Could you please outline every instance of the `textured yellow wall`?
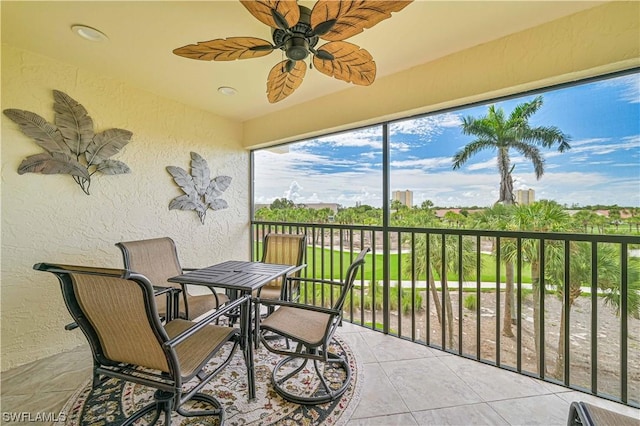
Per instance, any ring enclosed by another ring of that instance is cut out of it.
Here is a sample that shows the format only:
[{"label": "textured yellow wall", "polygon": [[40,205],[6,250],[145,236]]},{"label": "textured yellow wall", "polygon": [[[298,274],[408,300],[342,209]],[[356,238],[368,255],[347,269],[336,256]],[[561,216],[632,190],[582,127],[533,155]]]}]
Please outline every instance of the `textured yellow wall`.
[{"label": "textured yellow wall", "polygon": [[379,79],[370,87],[355,87],[288,109],[244,122],[244,145],[251,148],[289,141],[354,127],[465,104],[575,80],[640,66],[640,1],[613,2],[459,52],[423,65]]},{"label": "textured yellow wall", "polygon": [[[134,132],[131,142],[113,158],[125,162],[132,170],[131,174],[112,176],[95,174],[88,197],[68,175],[17,174],[17,169],[23,158],[43,151],[32,139],[24,135],[10,119],[2,114],[1,152],[2,170],[1,190],[2,194],[1,351],[3,370],[84,344],[85,340],[80,331],[64,331],[63,326],[71,320],[63,303],[58,283],[53,275],[32,270],[34,262],[51,262],[122,267],[121,253],[114,245],[117,241],[169,236],[176,241],[183,266],[204,266],[230,258],[245,259],[249,257],[248,173],[249,155],[241,146],[241,125],[180,104],[50,59],[2,45],[2,109],[15,108],[35,112],[52,123],[54,118],[52,89],[65,92],[85,107],[94,121],[94,129],[122,128]],[[168,210],[169,200],[182,193],[164,167],[174,165],[189,170],[191,150],[206,158],[213,175],[229,175],[234,179],[223,197],[230,205],[230,209],[208,212],[205,224],[201,224],[195,212]]]}]

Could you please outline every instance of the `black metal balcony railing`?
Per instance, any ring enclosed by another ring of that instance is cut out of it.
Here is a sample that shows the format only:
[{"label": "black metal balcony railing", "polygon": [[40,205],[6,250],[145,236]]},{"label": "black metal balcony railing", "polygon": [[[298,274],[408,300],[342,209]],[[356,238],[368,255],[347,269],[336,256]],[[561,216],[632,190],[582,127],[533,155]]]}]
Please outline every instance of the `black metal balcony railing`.
[{"label": "black metal balcony railing", "polygon": [[[302,276],[318,278],[342,278],[349,263],[363,247],[371,247],[371,252],[345,307],[345,319],[365,327],[482,362],[633,406],[640,407],[640,322],[638,316],[640,289],[640,236],[570,234],[454,229],[433,229],[369,226],[260,222],[252,224],[252,257],[260,260],[262,237],[269,232],[302,233],[307,235],[306,267]],[[306,303],[325,305],[332,303],[334,294],[326,287],[301,289],[301,299]]]}]

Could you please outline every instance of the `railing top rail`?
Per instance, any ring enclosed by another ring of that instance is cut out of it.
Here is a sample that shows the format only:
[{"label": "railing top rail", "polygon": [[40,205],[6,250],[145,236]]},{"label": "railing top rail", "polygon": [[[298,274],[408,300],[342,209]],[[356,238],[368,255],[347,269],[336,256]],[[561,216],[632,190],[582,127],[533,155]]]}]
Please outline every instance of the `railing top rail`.
[{"label": "railing top rail", "polygon": [[587,242],[617,243],[640,244],[640,236],[626,235],[598,234],[570,233],[541,232],[531,231],[510,231],[454,228],[428,228],[406,227],[392,227],[385,228],[382,226],[356,225],[281,222],[251,221],[252,225],[284,226],[288,227],[341,229],[346,230],[350,229],[370,231],[383,231],[408,233],[445,235],[451,235],[512,238],[533,239],[582,241]]}]

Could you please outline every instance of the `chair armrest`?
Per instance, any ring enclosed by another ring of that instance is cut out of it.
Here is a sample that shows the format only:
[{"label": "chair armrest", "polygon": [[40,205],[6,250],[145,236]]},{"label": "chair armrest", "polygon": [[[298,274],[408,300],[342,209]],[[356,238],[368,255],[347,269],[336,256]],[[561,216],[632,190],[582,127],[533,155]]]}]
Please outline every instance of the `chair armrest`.
[{"label": "chair armrest", "polygon": [[[302,264],[297,266],[288,272],[287,272],[286,276],[290,275],[291,274],[295,273],[307,267],[307,264]],[[291,278],[293,278],[292,276]]]},{"label": "chair armrest", "polygon": [[72,322],[70,323],[65,325],[64,328],[66,331],[70,331],[75,329],[79,327],[79,326],[76,322]]},{"label": "chair armrest", "polygon": [[262,300],[259,298],[255,298],[256,303],[267,306],[284,306],[319,312],[332,315],[340,315],[340,312],[334,309],[322,307],[318,306],[286,301],[269,299]]},{"label": "chair armrest", "polygon": [[161,295],[166,293],[168,292],[170,293],[183,291],[179,289],[174,287],[159,286],[155,286],[155,284],[153,287],[155,296]]},{"label": "chair armrest", "polygon": [[195,322],[193,326],[163,344],[163,348],[170,348],[174,347],[220,317],[230,311],[237,308],[244,303],[247,303],[247,299],[251,299],[249,295],[245,295],[223,306],[199,321]]}]

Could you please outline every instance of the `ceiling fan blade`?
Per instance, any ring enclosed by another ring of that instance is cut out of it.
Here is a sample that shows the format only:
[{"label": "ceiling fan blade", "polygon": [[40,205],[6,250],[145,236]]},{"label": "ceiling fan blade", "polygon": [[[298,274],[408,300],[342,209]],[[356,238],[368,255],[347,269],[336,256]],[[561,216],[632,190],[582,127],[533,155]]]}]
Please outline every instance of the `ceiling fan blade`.
[{"label": "ceiling fan blade", "polygon": [[294,92],[301,84],[305,75],[307,67],[305,61],[299,61],[285,60],[275,65],[270,71],[267,82],[267,92],[269,103],[275,103],[284,99]]},{"label": "ceiling fan blade", "polygon": [[344,40],[361,32],[366,28],[370,28],[385,19],[390,18],[392,12],[397,12],[405,8],[413,0],[391,1],[366,0],[362,1],[348,0],[344,1],[326,0],[318,0],[312,11],[310,22],[315,34],[328,41],[337,41]]},{"label": "ceiling fan blade", "polygon": [[[371,55],[365,50],[354,44],[343,41],[329,42],[317,49],[319,54],[314,56],[313,61],[314,66],[322,73],[334,78],[358,85],[367,86],[374,82],[376,73],[376,66]],[[323,56],[328,57],[328,55],[333,56],[334,60],[328,60],[322,59]],[[321,55],[320,52],[326,52]]]},{"label": "ceiling fan blade", "polygon": [[287,29],[292,27],[297,24],[300,18],[300,11],[296,0],[241,0],[241,2],[253,16],[261,22],[273,28]]},{"label": "ceiling fan blade", "polygon": [[174,54],[192,59],[214,61],[229,61],[239,59],[246,59],[265,56],[272,52],[274,47],[267,41],[262,39],[250,37],[232,37],[225,39],[217,39],[184,46],[173,50]]}]

